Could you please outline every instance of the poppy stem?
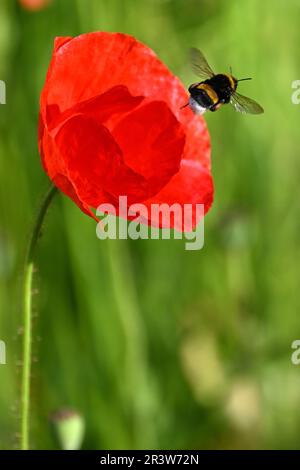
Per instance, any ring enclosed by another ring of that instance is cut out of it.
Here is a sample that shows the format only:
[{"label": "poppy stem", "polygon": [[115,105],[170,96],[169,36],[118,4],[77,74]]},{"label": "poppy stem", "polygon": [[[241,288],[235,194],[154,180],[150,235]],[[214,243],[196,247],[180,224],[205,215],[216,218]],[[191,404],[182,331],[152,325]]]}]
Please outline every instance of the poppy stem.
[{"label": "poppy stem", "polygon": [[25,263],[23,287],[23,336],[23,346],[22,361],[23,367],[22,371],[21,394],[21,450],[29,450],[29,422],[30,400],[30,386],[31,364],[32,323],[32,285],[34,265],[33,261],[36,247],[41,232],[41,228],[46,214],[53,198],[57,191],[56,187],[51,185],[43,199],[33,226],[26,254]]}]

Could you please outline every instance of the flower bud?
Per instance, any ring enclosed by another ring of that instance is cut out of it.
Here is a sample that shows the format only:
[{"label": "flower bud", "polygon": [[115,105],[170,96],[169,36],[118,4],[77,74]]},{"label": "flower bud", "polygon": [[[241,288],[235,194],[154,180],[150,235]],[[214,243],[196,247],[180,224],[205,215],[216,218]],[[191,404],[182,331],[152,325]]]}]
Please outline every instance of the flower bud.
[{"label": "flower bud", "polygon": [[84,432],[85,424],[82,416],[76,411],[68,409],[63,409],[56,412],[52,415],[51,419],[56,437],[60,446],[62,450],[80,450],[84,436]]}]

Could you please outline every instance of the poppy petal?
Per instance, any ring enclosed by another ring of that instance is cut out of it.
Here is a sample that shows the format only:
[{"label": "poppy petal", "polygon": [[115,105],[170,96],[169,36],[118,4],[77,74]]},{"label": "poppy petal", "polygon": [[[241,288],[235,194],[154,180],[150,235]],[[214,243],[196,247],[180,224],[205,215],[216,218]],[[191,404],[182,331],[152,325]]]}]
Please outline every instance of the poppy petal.
[{"label": "poppy petal", "polygon": [[144,176],[155,193],[161,189],[179,169],[185,141],[185,135],[182,127],[164,102],[153,101],[140,107],[122,119],[112,133],[114,138],[122,150],[123,156],[126,164],[136,172]]},{"label": "poppy petal", "polygon": [[187,102],[187,93],[178,78],[171,73],[168,69],[158,58],[152,50],[131,36],[121,33],[95,32],[78,36],[64,43],[64,38],[56,38],[56,43],[63,44],[53,52],[53,60],[50,66],[45,86],[42,95],[42,107],[46,104],[57,104],[62,111],[70,108],[77,103],[98,95],[119,84],[127,86],[131,94],[148,96],[155,100],[162,100],[168,102],[171,107],[179,111],[182,98]]},{"label": "poppy petal", "polygon": [[19,0],[19,2],[23,8],[28,10],[31,11],[37,11],[42,9],[47,6],[50,2],[50,0]]},{"label": "poppy petal", "polygon": [[67,177],[61,174],[56,174],[53,179],[54,184],[65,194],[71,198],[83,212],[98,221],[98,219],[90,209],[88,205],[83,202],[78,196],[72,184]]},{"label": "poppy petal", "polygon": [[55,141],[60,155],[60,159],[65,166],[67,176],[72,182],[80,199],[89,205],[96,208],[102,200],[102,190],[106,191],[114,197],[121,195],[127,195],[129,201],[143,199],[147,195],[151,194],[146,181],[142,176],[136,173],[124,164],[121,150],[107,129],[89,117],[81,115],[76,115],[67,121],[61,128],[56,136]]},{"label": "poppy petal", "polygon": [[79,103],[62,113],[60,113],[59,108],[55,105],[50,106],[48,105],[46,109],[46,117],[48,130],[51,130],[57,127],[74,115],[84,114],[95,119],[99,123],[104,123],[110,128],[114,126],[123,115],[134,109],[143,101],[144,97],[142,96],[132,96],[126,87],[120,85],[114,87],[102,94]]},{"label": "poppy petal", "polygon": [[[199,222],[196,205],[199,204],[204,204],[204,213],[207,213],[213,201],[213,181],[209,172],[198,162],[194,162],[187,160],[183,160],[179,171],[162,190],[158,193],[154,197],[143,202],[148,209],[149,215],[148,223],[153,226],[160,227],[164,227],[163,221],[151,213],[151,204],[167,204],[169,207],[177,203],[184,211],[184,205],[188,204],[192,208],[191,217],[191,228],[195,228]],[[185,228],[181,220],[176,220],[171,218],[171,223],[166,225],[179,231],[183,231]]]},{"label": "poppy petal", "polygon": [[181,110],[180,122],[184,125],[186,136],[186,143],[183,156],[183,160],[189,160],[202,163],[200,164],[209,171],[211,170],[211,161],[210,157],[211,153],[211,149],[210,138],[205,121],[201,116],[196,116],[189,108]]}]

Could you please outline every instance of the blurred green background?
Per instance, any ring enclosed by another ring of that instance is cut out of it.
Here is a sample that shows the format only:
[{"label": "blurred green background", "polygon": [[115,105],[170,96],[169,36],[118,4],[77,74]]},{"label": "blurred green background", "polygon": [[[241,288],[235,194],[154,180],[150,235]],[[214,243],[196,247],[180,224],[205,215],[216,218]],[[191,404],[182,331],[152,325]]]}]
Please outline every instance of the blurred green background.
[{"label": "blurred green background", "polygon": [[300,2],[296,0],[75,0],[56,0],[39,12],[25,11],[16,0],[0,0],[0,78],[7,83],[7,104],[0,107],[0,339],[6,341],[7,365],[0,365],[0,449],[16,448],[18,444],[22,323],[20,292],[23,260],[31,222],[48,182],[40,164],[37,148],[37,118],[39,97],[52,51],[53,40],[56,35],[75,35],[94,30],[122,31],[133,35],[150,46],[187,86],[195,79],[187,64],[187,50],[191,45],[201,48],[217,71],[228,70],[230,65],[237,76],[252,76],[255,80],[240,84],[240,91],[258,100],[266,108],[263,116],[242,116],[227,106],[218,112],[205,115],[212,141],[212,162],[215,185],[215,202],[205,221],[205,245],[202,251],[184,251],[184,241],[101,241],[96,238],[94,221],[83,215],[71,201],[61,195],[55,199],[48,216],[36,261],[34,308],[31,444],[34,449],[57,449],[48,418],[53,411],[70,407],[82,413],[86,426],[83,449],[184,448],[274,448],[299,448],[300,414],[300,367],[291,364],[291,342],[300,337],[300,251],[299,240],[300,190],[299,129],[300,107],[291,103],[292,81],[300,78]]}]

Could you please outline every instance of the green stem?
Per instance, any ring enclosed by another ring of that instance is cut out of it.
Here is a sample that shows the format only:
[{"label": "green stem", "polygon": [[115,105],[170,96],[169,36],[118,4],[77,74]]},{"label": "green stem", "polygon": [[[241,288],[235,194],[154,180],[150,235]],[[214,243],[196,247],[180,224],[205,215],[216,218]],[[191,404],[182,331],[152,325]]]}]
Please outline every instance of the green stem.
[{"label": "green stem", "polygon": [[23,324],[24,333],[23,340],[23,355],[22,359],[23,367],[22,372],[21,395],[21,450],[29,450],[29,421],[30,399],[30,386],[31,364],[32,320],[32,313],[31,311],[32,297],[33,261],[36,247],[41,231],[42,225],[48,208],[57,190],[55,186],[51,185],[51,186],[45,195],[33,226],[26,255],[25,262],[23,293],[23,315],[24,313]]}]

